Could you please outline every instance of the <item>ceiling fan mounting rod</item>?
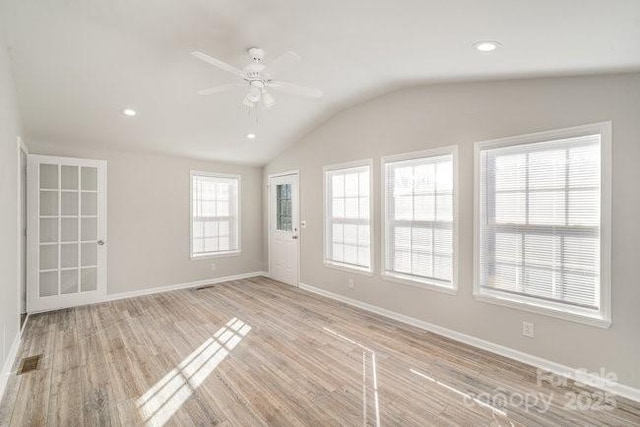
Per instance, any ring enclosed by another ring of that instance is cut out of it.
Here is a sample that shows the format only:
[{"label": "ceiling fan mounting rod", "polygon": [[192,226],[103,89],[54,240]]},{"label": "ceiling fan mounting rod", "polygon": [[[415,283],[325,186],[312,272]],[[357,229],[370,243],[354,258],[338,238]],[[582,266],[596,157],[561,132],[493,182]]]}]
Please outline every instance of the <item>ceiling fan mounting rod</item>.
[{"label": "ceiling fan mounting rod", "polygon": [[263,59],[265,54],[264,50],[256,47],[252,47],[247,50],[248,53],[250,57],[254,62],[259,63]]}]

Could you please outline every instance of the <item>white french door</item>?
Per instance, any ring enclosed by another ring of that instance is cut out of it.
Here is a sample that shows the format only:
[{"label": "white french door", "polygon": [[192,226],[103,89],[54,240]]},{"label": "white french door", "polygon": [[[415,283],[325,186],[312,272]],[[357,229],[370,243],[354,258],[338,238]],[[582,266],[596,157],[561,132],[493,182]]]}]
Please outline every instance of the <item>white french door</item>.
[{"label": "white french door", "polygon": [[288,175],[271,176],[269,180],[269,209],[270,213],[269,228],[269,271],[271,278],[298,287],[299,225],[298,185],[299,181],[297,172]]},{"label": "white french door", "polygon": [[28,213],[27,236],[28,246],[27,269],[27,312],[33,312],[50,310],[103,301],[106,294],[106,161],[34,155],[29,155],[27,173],[28,195]]}]

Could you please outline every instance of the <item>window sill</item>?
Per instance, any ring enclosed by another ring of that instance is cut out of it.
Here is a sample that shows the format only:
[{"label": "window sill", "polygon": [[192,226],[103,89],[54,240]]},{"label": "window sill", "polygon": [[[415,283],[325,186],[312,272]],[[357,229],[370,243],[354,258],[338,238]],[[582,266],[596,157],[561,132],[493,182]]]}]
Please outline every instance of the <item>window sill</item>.
[{"label": "window sill", "polygon": [[581,312],[579,309],[575,310],[569,307],[565,309],[553,307],[544,304],[544,302],[537,303],[533,303],[508,296],[491,292],[474,291],[474,298],[479,301],[492,304],[504,306],[537,314],[539,314],[579,323],[606,329],[611,326],[611,320],[598,313]]},{"label": "window sill", "polygon": [[360,268],[358,267],[325,260],[324,263],[325,266],[333,269],[361,274],[370,277],[374,277],[373,269]]},{"label": "window sill", "polygon": [[195,255],[191,254],[190,259],[193,260],[197,260],[210,259],[217,258],[230,257],[237,256],[241,255],[241,251],[237,250],[239,251],[232,251],[216,253],[212,253],[199,255]]},{"label": "window sill", "polygon": [[380,276],[383,280],[424,289],[435,291],[451,295],[457,295],[457,286],[454,285],[450,287],[426,280],[422,281],[418,280],[413,280],[392,274],[382,272],[384,273]]}]

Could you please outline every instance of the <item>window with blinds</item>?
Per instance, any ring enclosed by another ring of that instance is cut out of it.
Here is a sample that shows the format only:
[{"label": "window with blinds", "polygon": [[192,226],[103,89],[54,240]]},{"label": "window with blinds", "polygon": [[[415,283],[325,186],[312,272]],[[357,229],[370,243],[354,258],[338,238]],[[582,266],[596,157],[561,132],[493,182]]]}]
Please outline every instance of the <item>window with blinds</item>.
[{"label": "window with blinds", "polygon": [[384,222],[385,234],[384,265],[383,277],[421,284],[438,289],[456,290],[456,256],[454,243],[456,239],[455,186],[455,147],[384,158],[385,216]]},{"label": "window with blinds", "polygon": [[372,272],[371,229],[371,162],[359,162],[346,165],[340,165],[325,167],[325,265],[336,266],[350,268],[367,272]]},{"label": "window with blinds", "polygon": [[568,310],[578,313],[600,313],[601,308],[602,186],[603,142],[601,133],[585,134],[581,129],[576,137],[562,130],[557,138],[548,133],[544,139],[526,138],[524,142],[513,139],[507,142],[481,143],[477,153],[478,169],[479,235],[477,252],[478,274],[477,282],[481,294],[503,297],[523,303],[555,309]]},{"label": "window with blinds", "polygon": [[239,236],[239,197],[240,177],[236,175],[215,174],[204,172],[191,172],[191,257],[196,258],[234,254],[240,253]]}]

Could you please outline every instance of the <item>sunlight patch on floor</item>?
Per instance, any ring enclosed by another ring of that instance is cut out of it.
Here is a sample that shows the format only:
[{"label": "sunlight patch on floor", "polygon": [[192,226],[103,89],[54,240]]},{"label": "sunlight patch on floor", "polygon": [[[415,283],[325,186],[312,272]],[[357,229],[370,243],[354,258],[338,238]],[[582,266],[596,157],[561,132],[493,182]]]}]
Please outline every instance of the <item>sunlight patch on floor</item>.
[{"label": "sunlight patch on floor", "polygon": [[333,336],[356,346],[363,350],[362,356],[363,364],[362,376],[363,376],[362,392],[363,404],[363,421],[364,425],[368,425],[367,402],[367,388],[368,381],[366,373],[367,373],[367,357],[370,357],[371,370],[372,374],[371,383],[373,398],[373,405],[375,420],[375,426],[380,427],[380,408],[378,389],[377,368],[375,351],[356,341],[326,327],[322,327],[323,331]]},{"label": "sunlight patch on floor", "polygon": [[146,426],[163,426],[227,356],[252,328],[237,318],[233,318],[186,358],[175,368],[153,386],[142,396],[136,402],[142,418]]},{"label": "sunlight patch on floor", "polygon": [[425,374],[414,369],[410,369],[410,372],[418,376],[442,387],[460,396],[464,399],[470,399],[479,405],[488,409],[494,413],[502,416],[507,417],[506,412],[480,400],[470,395],[444,383],[433,378]]}]

